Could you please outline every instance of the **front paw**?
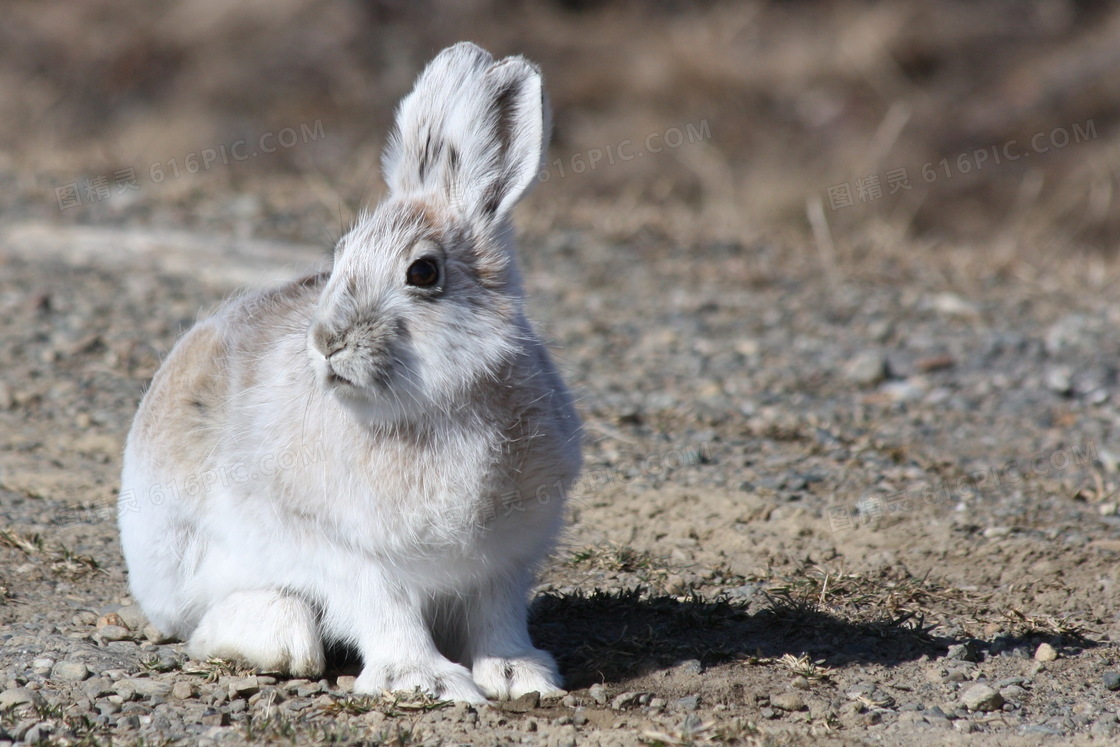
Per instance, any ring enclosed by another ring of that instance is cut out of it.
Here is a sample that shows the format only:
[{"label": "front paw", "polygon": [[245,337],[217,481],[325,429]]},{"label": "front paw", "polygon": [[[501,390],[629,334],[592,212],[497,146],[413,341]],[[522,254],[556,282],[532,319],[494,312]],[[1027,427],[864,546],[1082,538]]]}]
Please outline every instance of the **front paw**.
[{"label": "front paw", "polygon": [[471,703],[484,703],[486,698],[473,681],[470,672],[464,667],[448,661],[444,662],[397,662],[367,663],[355,682],[354,693],[365,695],[378,695],[386,691],[400,691],[411,692],[417,689],[436,698]]},{"label": "front paw", "polygon": [[473,680],[487,697],[498,700],[515,699],[529,692],[538,692],[542,695],[562,694],[561,681],[555,662],[551,655],[538,649],[532,649],[522,655],[510,657],[478,657],[473,666]]}]

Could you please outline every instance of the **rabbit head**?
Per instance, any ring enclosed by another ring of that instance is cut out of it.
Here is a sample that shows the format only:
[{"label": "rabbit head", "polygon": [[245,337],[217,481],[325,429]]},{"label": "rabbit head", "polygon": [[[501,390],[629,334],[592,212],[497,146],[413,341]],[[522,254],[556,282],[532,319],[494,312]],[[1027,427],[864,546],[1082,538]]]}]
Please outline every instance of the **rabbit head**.
[{"label": "rabbit head", "polygon": [[518,354],[524,326],[521,289],[512,247],[511,211],[539,175],[548,137],[548,113],[540,71],[521,57],[497,61],[474,44],[460,43],[434,58],[398,109],[395,128],[382,159],[389,195],[372,213],[364,215],[338,245],[331,274],[319,299],[308,332],[308,350],[318,381],[346,403],[372,417],[395,418],[460,401],[467,390],[494,376],[502,364]]}]

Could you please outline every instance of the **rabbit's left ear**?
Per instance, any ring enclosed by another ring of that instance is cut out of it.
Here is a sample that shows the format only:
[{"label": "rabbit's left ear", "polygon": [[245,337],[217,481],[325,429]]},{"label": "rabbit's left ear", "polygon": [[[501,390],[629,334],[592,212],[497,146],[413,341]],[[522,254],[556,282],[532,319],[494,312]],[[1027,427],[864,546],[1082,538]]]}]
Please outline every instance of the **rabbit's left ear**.
[{"label": "rabbit's left ear", "polygon": [[521,57],[513,57],[494,63],[488,53],[473,44],[461,43],[443,51],[423,72],[411,94],[402,101],[397,113],[396,127],[382,159],[387,184],[395,195],[415,195],[434,199],[467,219],[494,226],[504,220],[538,177],[546,151],[549,130],[548,109],[539,69]]}]

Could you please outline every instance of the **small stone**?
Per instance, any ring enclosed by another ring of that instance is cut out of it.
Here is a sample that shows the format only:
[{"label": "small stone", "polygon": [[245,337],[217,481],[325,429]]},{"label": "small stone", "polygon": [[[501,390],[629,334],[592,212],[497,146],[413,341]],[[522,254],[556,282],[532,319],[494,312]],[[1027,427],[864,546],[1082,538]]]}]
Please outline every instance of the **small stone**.
[{"label": "small stone", "polygon": [[55,664],[55,660],[48,658],[39,658],[32,661],[31,668],[34,673],[40,675],[48,675]]},{"label": "small stone", "polygon": [[200,723],[207,726],[226,726],[229,722],[228,714],[214,709],[208,709],[199,719]]},{"label": "small stone", "polygon": [[110,613],[100,616],[96,623],[97,630],[100,630],[109,626],[122,627],[127,628],[127,625],[122,617],[116,613]]},{"label": "small stone", "polygon": [[872,386],[881,382],[886,378],[888,373],[886,360],[880,352],[872,350],[865,350],[854,355],[847,363],[844,368],[845,377],[852,383],[859,386]]},{"label": "small stone", "polygon": [[500,705],[501,710],[513,713],[527,713],[537,708],[540,703],[540,693],[536,691],[532,691],[512,700],[505,702]]},{"label": "small stone", "polygon": [[979,651],[977,647],[973,641],[966,641],[966,642],[949,646],[946,658],[956,660],[970,662],[978,662],[980,658]]},{"label": "small stone", "polygon": [[100,698],[112,692],[112,681],[107,677],[102,676],[92,678],[83,683],[82,689],[86,696],[93,700]]},{"label": "small stone", "polygon": [[20,687],[6,690],[0,693],[0,711],[22,705],[43,705],[45,701],[39,693],[33,690],[26,688]]},{"label": "small stone", "polygon": [[806,677],[798,675],[793,678],[790,683],[791,687],[801,690],[806,691],[810,689],[811,685],[809,681]]},{"label": "small stone", "polygon": [[336,688],[340,691],[346,693],[350,693],[354,691],[355,684],[356,680],[355,676],[344,675],[342,676],[338,676],[336,680]]},{"label": "small stone", "polygon": [[129,678],[116,683],[113,691],[125,698],[125,690],[130,689],[136,696],[147,698],[158,697],[163,698],[170,694],[172,686],[166,682],[145,678]]},{"label": "small stone", "polygon": [[116,614],[124,623],[129,629],[139,631],[148,625],[148,621],[144,613],[138,605],[127,605],[120,608]]},{"label": "small stone", "polygon": [[624,710],[638,706],[640,703],[643,693],[637,692],[624,692],[614,698],[610,705],[613,710]]},{"label": "small stone", "polygon": [[770,701],[771,705],[782,710],[792,712],[806,710],[807,707],[801,694],[796,692],[783,692],[771,696]]},{"label": "small stone", "polygon": [[[231,679],[228,684],[228,696],[231,701],[240,698],[247,697],[259,692],[260,684],[256,676],[251,675],[247,677]],[[320,686],[320,692],[323,687]]]},{"label": "small stone", "polygon": [[98,632],[102,639],[108,642],[125,641],[130,638],[130,631],[124,625],[113,625],[109,624],[99,628]]},{"label": "small stone", "polygon": [[144,636],[149,642],[157,644],[162,644],[173,640],[173,638],[164,633],[154,626],[150,624],[143,626],[142,632]]},{"label": "small stone", "polygon": [[974,684],[963,691],[960,699],[963,705],[970,711],[982,711],[986,712],[999,710],[1004,705],[1004,700],[999,691],[985,684]]},{"label": "small stone", "polygon": [[1113,691],[1120,690],[1120,672],[1108,671],[1103,674],[1102,677],[1103,683],[1106,689]]},{"label": "small stone", "polygon": [[1034,660],[1041,662],[1050,662],[1056,660],[1058,657],[1058,653],[1053,646],[1047,643],[1041,643],[1034,653]]},{"label": "small stone", "polygon": [[1072,372],[1068,367],[1060,366],[1049,369],[1045,375],[1045,384],[1047,388],[1056,393],[1064,395],[1069,395],[1072,391]]},{"label": "small stone", "polygon": [[589,697],[598,705],[605,705],[608,701],[608,694],[605,686],[597,683],[590,688],[588,692]]},{"label": "small stone", "polygon": [[81,662],[67,661],[61,661],[54,665],[51,671],[51,678],[57,680],[71,681],[78,682],[83,681],[89,677],[90,673],[87,665]]},{"label": "small stone", "polygon": [[694,711],[698,709],[700,700],[699,695],[691,695],[672,701],[670,705],[670,709],[676,711]]},{"label": "small stone", "polygon": [[185,700],[193,698],[196,694],[195,689],[191,683],[186,681],[177,681],[172,685],[171,692],[171,696],[181,700]]},{"label": "small stone", "polygon": [[701,662],[696,659],[691,659],[682,662],[674,668],[676,673],[686,675],[700,675],[703,671],[703,667]]}]

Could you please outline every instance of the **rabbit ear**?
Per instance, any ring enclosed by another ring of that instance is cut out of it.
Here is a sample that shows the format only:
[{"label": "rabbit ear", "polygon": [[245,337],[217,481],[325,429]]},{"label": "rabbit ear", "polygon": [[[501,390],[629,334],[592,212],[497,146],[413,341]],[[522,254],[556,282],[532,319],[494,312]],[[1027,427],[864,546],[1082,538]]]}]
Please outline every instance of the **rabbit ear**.
[{"label": "rabbit ear", "polygon": [[397,113],[396,126],[383,157],[384,174],[391,191],[397,196],[413,194],[433,197],[469,219],[490,223],[502,222],[538,176],[547,145],[548,113],[540,71],[522,57],[510,57],[496,63],[486,51],[465,41],[441,52],[424,70],[411,93],[402,102]]}]

